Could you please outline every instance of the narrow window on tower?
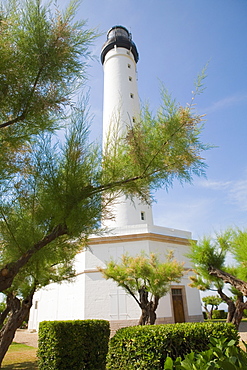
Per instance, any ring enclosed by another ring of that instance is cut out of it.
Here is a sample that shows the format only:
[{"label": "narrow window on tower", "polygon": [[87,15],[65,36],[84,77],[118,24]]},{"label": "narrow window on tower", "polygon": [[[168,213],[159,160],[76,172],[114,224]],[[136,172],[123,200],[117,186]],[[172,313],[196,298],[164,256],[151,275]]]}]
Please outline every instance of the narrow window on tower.
[{"label": "narrow window on tower", "polygon": [[129,81],[132,81],[132,77],[130,75],[129,77]]},{"label": "narrow window on tower", "polygon": [[128,64],[128,68],[131,68],[131,66],[132,65]]},{"label": "narrow window on tower", "polygon": [[145,220],[145,212],[141,212],[141,220]]},{"label": "narrow window on tower", "polygon": [[130,97],[133,99],[134,98],[134,94],[132,93],[130,93]]},{"label": "narrow window on tower", "polygon": [[132,117],[132,122],[135,123],[136,122],[135,117]]}]

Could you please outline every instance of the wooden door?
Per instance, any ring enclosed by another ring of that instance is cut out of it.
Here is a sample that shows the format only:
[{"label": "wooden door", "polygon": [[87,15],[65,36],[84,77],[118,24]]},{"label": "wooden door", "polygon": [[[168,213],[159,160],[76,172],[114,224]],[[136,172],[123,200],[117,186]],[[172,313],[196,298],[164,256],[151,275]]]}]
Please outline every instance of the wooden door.
[{"label": "wooden door", "polygon": [[176,288],[172,289],[172,295],[173,307],[174,317],[175,323],[180,323],[185,322],[185,318],[183,302],[182,289],[177,288],[175,289]]}]

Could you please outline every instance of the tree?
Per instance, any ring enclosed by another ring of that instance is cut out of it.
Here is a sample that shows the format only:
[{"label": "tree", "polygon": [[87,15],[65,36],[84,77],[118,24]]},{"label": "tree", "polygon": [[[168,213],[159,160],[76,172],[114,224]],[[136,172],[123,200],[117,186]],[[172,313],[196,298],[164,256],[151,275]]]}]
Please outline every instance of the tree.
[{"label": "tree", "polygon": [[[247,294],[247,272],[246,268],[247,236],[247,231],[235,230],[228,230],[223,233],[217,235],[214,239],[209,237],[205,237],[198,242],[191,241],[191,249],[188,255],[194,265],[194,269],[196,276],[191,277],[192,282],[190,286],[195,287],[203,291],[208,290],[213,290],[217,291],[219,295],[228,306],[228,311],[227,322],[231,322],[238,328],[242,318],[244,309],[247,309],[247,302],[244,302],[244,298]],[[227,264],[229,253],[233,256],[235,261],[232,266]],[[231,294],[224,292],[224,284],[228,283],[231,286],[229,290]]]},{"label": "tree", "polygon": [[[100,201],[95,198],[92,203],[88,198],[87,205],[92,211],[88,211],[86,216],[83,208],[86,204],[78,203],[77,218],[71,214],[70,210],[76,207],[72,205],[73,188],[65,194],[66,189],[73,181],[76,188],[81,174],[75,173],[79,166],[76,160],[78,144],[74,142],[75,127],[72,126],[60,159],[55,154],[48,166],[47,156],[51,155],[47,147],[54,148],[47,136],[29,147],[29,151],[24,152],[18,178],[12,179],[13,188],[8,189],[8,192],[0,207],[0,223],[1,249],[0,260],[2,266],[15,266],[26,257],[26,261],[13,277],[11,285],[3,291],[7,298],[6,312],[10,315],[0,331],[0,362],[1,362],[14,336],[16,330],[28,316],[35,290],[54,282],[71,279],[74,275],[73,263],[75,255],[82,249],[81,243],[83,230],[85,226],[85,238],[90,232],[90,223],[94,224],[97,220],[93,213],[100,210]],[[57,219],[61,220],[66,215],[67,219],[66,224],[70,229],[65,228]],[[55,169],[52,165],[59,167],[60,178],[56,179]],[[59,194],[57,186],[64,187]],[[47,185],[47,179],[50,175],[49,183],[50,189]],[[61,197],[60,202],[56,201],[55,197]],[[56,202],[58,209],[52,209]],[[84,166],[84,174],[86,177],[86,166]],[[84,143],[81,136],[80,144]],[[86,135],[85,129],[81,135]],[[67,171],[71,171],[69,176]],[[78,223],[82,222],[82,226]]]},{"label": "tree", "polygon": [[[223,300],[218,296],[210,295],[212,296],[206,296],[202,298],[202,300],[204,304],[204,308],[207,314],[207,318],[210,320],[212,319],[212,315],[214,307],[217,309],[220,303],[222,303]],[[212,306],[211,307],[210,310],[208,309],[208,305]]]},{"label": "tree", "polygon": [[[95,31],[84,30],[85,23],[74,22],[73,18],[79,3],[74,0],[63,14],[57,10],[54,17],[48,6],[42,6],[39,0],[12,0],[1,10],[0,27],[1,36],[0,43],[1,54],[0,69],[0,202],[0,291],[6,294],[10,319],[0,334],[0,362],[15,330],[32,305],[32,297],[35,290],[55,281],[73,277],[73,258],[85,244],[88,236],[99,229],[102,215],[107,217],[109,206],[119,191],[129,197],[137,196],[148,201],[150,192],[163,186],[168,188],[175,179],[184,182],[191,182],[194,175],[203,175],[206,166],[200,154],[209,147],[200,142],[202,116],[195,114],[193,106],[181,107],[163,90],[161,107],[154,116],[146,106],[139,122],[127,128],[127,132],[119,136],[102,151],[97,145],[88,141],[89,120],[86,100],[77,106],[72,99],[85,77],[85,57],[89,55],[88,48],[95,36]],[[64,145],[55,141],[54,129],[65,128]]]},{"label": "tree", "polygon": [[139,306],[142,312],[139,321],[139,325],[154,324],[156,319],[156,312],[160,298],[166,295],[170,288],[171,283],[175,282],[179,283],[184,272],[183,264],[176,261],[173,257],[172,251],[167,255],[166,262],[160,262],[157,256],[153,252],[148,258],[144,254],[133,257],[126,254],[122,256],[121,263],[117,263],[113,260],[108,262],[105,269],[103,268],[99,268],[105,278],[114,280],[118,286],[124,288],[127,293],[131,295]]},{"label": "tree", "polygon": [[[52,242],[48,249],[40,251],[31,262],[26,265],[24,269],[17,275],[9,289],[4,292],[6,296],[6,308],[1,315],[1,320],[5,320],[0,332],[0,362],[3,359],[14,337],[16,331],[24,321],[28,320],[30,308],[31,308],[33,295],[36,290],[53,282],[59,282],[64,280],[68,280],[74,276],[73,263],[73,258],[76,252],[76,249],[71,247],[68,243],[63,243],[60,239],[60,244],[57,246]],[[17,235],[16,241],[19,242],[21,235]],[[7,314],[9,315],[6,319]]]},{"label": "tree", "polygon": [[15,331],[28,315],[35,290],[51,282],[70,278],[73,274],[73,258],[80,248],[78,244],[61,237],[65,232],[61,225],[57,225],[51,230],[47,213],[42,219],[41,210],[45,205],[40,198],[42,178],[37,175],[43,158],[33,154],[42,145],[47,146],[48,134],[65,125],[66,117],[74,105],[72,97],[82,84],[85,77],[86,59],[90,56],[89,47],[96,36],[96,31],[87,29],[85,22],[75,22],[73,18],[79,5],[78,1],[72,1],[62,14],[57,8],[54,17],[48,5],[42,5],[40,0],[26,0],[20,1],[1,2],[0,21],[0,51],[1,55],[0,68],[0,239],[1,290],[6,296],[6,308],[1,314],[1,324],[5,323],[0,332],[0,363],[13,338]]},{"label": "tree", "polygon": [[[74,145],[73,151],[68,147],[63,152],[64,156],[59,165],[59,155],[56,149],[47,144],[52,140],[47,136],[31,149],[26,145],[26,156],[19,153],[19,170],[11,180],[11,185],[17,187],[22,176],[26,177],[30,170],[26,170],[25,162],[30,161],[28,151],[38,151],[43,159],[35,162],[34,167],[35,172],[39,171],[44,190],[44,198],[49,197],[49,202],[46,202],[47,208],[42,215],[48,219],[42,223],[46,226],[46,231],[39,235],[38,239],[13,260],[3,265],[0,271],[0,292],[10,287],[14,278],[18,272],[30,259],[35,253],[57,238],[63,235],[71,235],[73,227],[70,218],[78,212],[91,212],[91,220],[88,227],[81,222],[81,233],[86,228],[92,230],[90,223],[99,226],[99,217],[116,195],[119,190],[128,197],[137,196],[145,201],[149,198],[150,190],[157,189],[163,186],[169,187],[176,178],[180,181],[191,181],[193,174],[199,175],[203,174],[205,165],[200,156],[201,151],[207,148],[199,140],[200,131],[197,126],[201,117],[195,116],[186,108],[177,107],[167,105],[167,97],[164,96],[163,105],[155,118],[147,115],[146,111],[142,121],[129,129],[125,137],[120,137],[114,144],[114,150],[107,151],[103,154],[94,146],[84,147],[85,143],[83,133],[86,129],[83,120],[83,111],[75,110],[71,123],[75,128],[69,141]],[[3,211],[8,198],[12,197],[13,188],[9,188],[9,179],[2,186]],[[99,207],[99,196],[105,194],[105,202]],[[97,205],[97,212],[88,206],[92,203]],[[73,219],[77,226],[81,217]]]},{"label": "tree", "polygon": [[52,16],[48,5],[42,5],[40,0],[11,0],[7,2],[1,2],[0,25],[0,52],[1,56],[0,67],[0,175],[5,177],[9,172],[14,170],[18,164],[18,156],[16,159],[16,150],[21,150],[26,141],[42,131],[52,131],[58,127],[58,118],[64,117],[67,107],[73,104],[71,98],[73,93],[82,82],[85,75],[86,59],[89,55],[88,47],[96,37],[96,32],[85,28],[85,22],[74,22],[73,19],[79,4],[78,0],[73,0],[63,14],[57,10],[56,15]]}]

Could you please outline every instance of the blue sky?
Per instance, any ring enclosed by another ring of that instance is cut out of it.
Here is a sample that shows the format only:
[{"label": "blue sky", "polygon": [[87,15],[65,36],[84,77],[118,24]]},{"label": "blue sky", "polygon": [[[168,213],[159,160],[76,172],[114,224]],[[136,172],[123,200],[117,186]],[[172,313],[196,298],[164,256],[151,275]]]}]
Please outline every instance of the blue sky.
[{"label": "blue sky", "polygon": [[157,201],[153,206],[154,221],[157,225],[191,231],[195,239],[224,229],[230,226],[247,227],[247,125],[246,118],[247,94],[247,0],[90,0],[84,0],[79,8],[78,17],[87,20],[87,25],[91,28],[97,28],[103,34],[95,42],[91,49],[96,59],[90,62],[88,85],[90,89],[90,98],[91,112],[94,116],[92,127],[92,132],[95,137],[101,135],[103,99],[103,70],[100,61],[101,48],[106,39],[106,33],[113,25],[124,25],[130,32],[139,52],[138,75],[139,94],[142,104],[148,101],[154,112],[160,102],[159,90],[161,81],[177,101],[183,105],[190,101],[195,79],[205,65],[209,62],[205,84],[206,89],[196,100],[198,113],[207,115],[202,138],[203,142],[218,146],[204,154],[208,166],[206,178],[194,178],[193,185],[181,185],[177,183],[168,191],[158,191],[155,196]]}]

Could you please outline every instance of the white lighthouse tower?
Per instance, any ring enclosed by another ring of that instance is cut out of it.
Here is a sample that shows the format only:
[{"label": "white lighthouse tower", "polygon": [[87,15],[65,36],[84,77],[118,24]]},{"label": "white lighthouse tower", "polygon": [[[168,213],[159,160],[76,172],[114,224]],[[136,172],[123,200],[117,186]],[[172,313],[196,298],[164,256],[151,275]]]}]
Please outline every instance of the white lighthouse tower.
[{"label": "white lighthouse tower", "polygon": [[[136,123],[140,118],[140,105],[137,82],[137,71],[136,67],[139,57],[137,49],[128,30],[122,26],[115,26],[108,31],[107,40],[103,46],[101,54],[101,61],[103,65],[104,73],[104,88],[103,123],[103,149],[109,146],[116,136],[124,135],[127,129]],[[102,220],[104,226],[111,227],[125,227],[129,225],[146,224],[153,225],[152,209],[146,204],[140,202],[137,198],[132,201],[128,200],[123,196],[119,196],[110,210],[113,217],[107,220]]]},{"label": "white lighthouse tower", "polygon": [[[190,321],[199,321],[203,319],[202,315],[199,291],[188,286],[191,269],[190,261],[185,257],[191,237],[191,232],[153,225],[152,208],[136,199],[132,202],[120,195],[111,209],[114,218],[102,220],[107,229],[106,233],[99,236],[92,236],[89,240],[89,248],[78,254],[75,266],[77,273],[75,281],[71,283],[51,284],[45,288],[35,293],[29,319],[29,329],[37,330],[40,322],[46,320],[105,319],[109,320],[113,331],[122,326],[137,325],[140,315],[140,309],[132,297],[124,290],[118,287],[114,281],[104,279],[97,267],[105,267],[106,262],[112,259],[118,261],[124,253],[134,256],[143,252],[147,254],[156,253],[161,261],[165,258],[168,250],[172,250],[176,259],[184,262],[184,266],[187,271],[179,284],[171,284],[171,290],[165,297],[161,298],[157,311],[157,324]],[[103,145],[105,151],[110,142],[117,135],[124,134],[128,126],[134,125],[140,118],[140,109],[137,82],[136,66],[139,56],[130,34],[126,28],[121,26],[115,26],[107,33],[107,40],[102,49],[101,58],[104,70],[104,92]]]}]

